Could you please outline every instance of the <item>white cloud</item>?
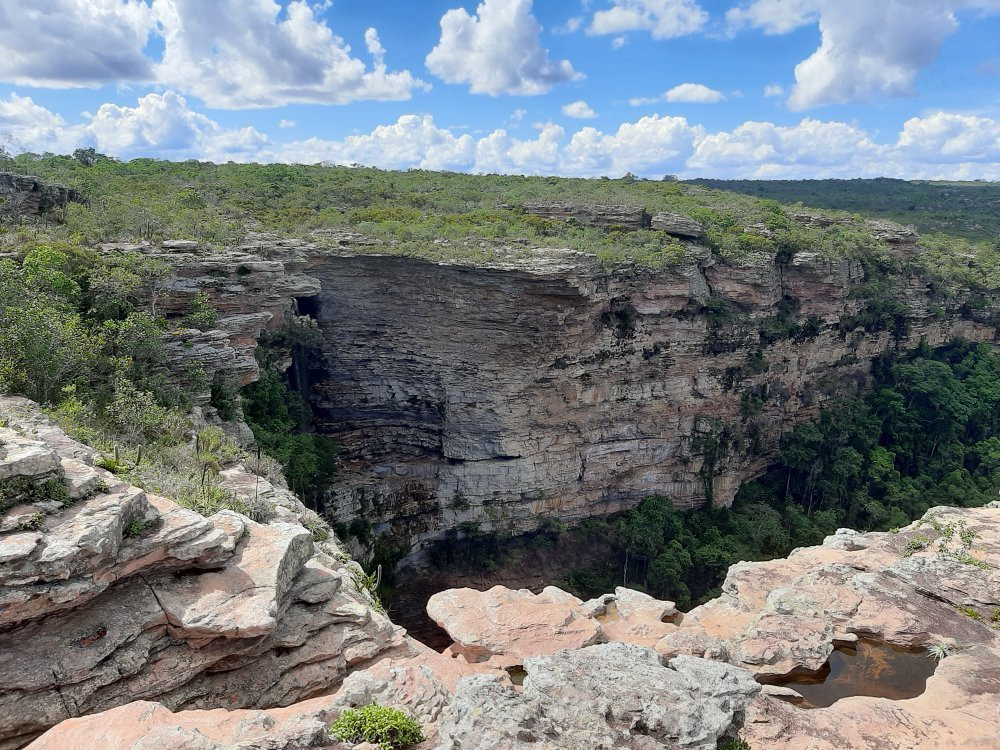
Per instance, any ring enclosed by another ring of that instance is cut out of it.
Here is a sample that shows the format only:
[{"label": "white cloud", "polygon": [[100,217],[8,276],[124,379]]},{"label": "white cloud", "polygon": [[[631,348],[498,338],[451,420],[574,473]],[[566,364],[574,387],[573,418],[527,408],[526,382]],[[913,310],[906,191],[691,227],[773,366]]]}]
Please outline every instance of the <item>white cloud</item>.
[{"label": "white cloud", "polygon": [[314,14],[313,8],[303,0],[292,0],[285,10],[273,0],[154,0],[165,44],[162,62],[156,66],[159,81],[199,96],[211,107],[228,108],[273,107],[297,102],[337,104],[360,100],[406,100],[414,90],[427,86],[408,71],[389,72],[384,61],[384,52],[374,28],[365,33],[366,46],[373,61],[372,68],[351,55],[351,48]]},{"label": "white cloud", "polygon": [[1000,162],[1000,121],[977,116],[938,112],[924,117],[916,117],[905,122],[897,143],[898,148],[911,159],[926,164],[977,162],[992,162],[995,168]]},{"label": "white cloud", "polygon": [[731,32],[743,27],[758,28],[769,34],[783,34],[818,20],[821,34],[820,48],[794,68],[796,83],[787,100],[792,110],[912,94],[918,74],[935,60],[942,43],[959,27],[956,12],[964,10],[999,11],[999,0],[808,0],[750,0],[729,11],[726,18]]},{"label": "white cloud", "polygon": [[253,158],[268,142],[267,136],[252,128],[224,129],[205,115],[191,110],[182,96],[170,91],[163,94],[149,94],[140,98],[135,107],[124,107],[112,104],[102,104],[86,129],[95,136],[99,150],[125,158],[147,155],[152,152],[164,158],[176,159],[201,158],[216,161],[245,161]]},{"label": "white cloud", "polygon": [[326,140],[315,138],[292,142],[278,149],[265,152],[262,156],[264,160],[309,163],[324,161],[342,164],[360,163],[390,169],[406,169],[412,167],[437,170],[469,169],[473,162],[475,143],[469,135],[456,136],[449,130],[437,127],[431,115],[402,115],[395,124],[378,126],[369,134],[349,136],[339,141]]},{"label": "white cloud", "polygon": [[278,127],[283,129],[288,128],[292,128],[296,126],[296,122],[292,120],[288,119],[280,119],[278,125]]},{"label": "white cloud", "polygon": [[8,2],[0,4],[0,80],[20,85],[61,88],[99,85],[124,81],[144,81],[152,78],[152,64],[142,53],[155,23],[155,15],[142,0],[49,0],[24,3]]},{"label": "white cloud", "polygon": [[[716,103],[726,98],[722,92],[710,88],[702,84],[690,83],[682,83],[668,90],[658,97],[634,97],[627,100],[631,106],[643,106],[663,101],[675,103],[679,102],[690,103]],[[741,97],[742,92],[733,92],[734,96]]]},{"label": "white cloud", "polygon": [[594,119],[599,115],[583,100],[579,100],[562,106],[561,110],[564,115],[571,118],[580,119]]},{"label": "white cloud", "polygon": [[22,97],[13,92],[8,99],[0,99],[0,134],[8,135],[15,150],[61,153],[70,153],[80,145],[92,145],[85,142],[85,135],[80,127],[68,127],[62,117],[37,104],[29,97]]},{"label": "white cloud", "polygon": [[[789,108],[800,110],[821,105],[871,99],[875,96],[898,96],[912,93],[917,74],[934,60],[942,43],[958,26],[951,9],[939,0],[914,0],[873,3],[868,0],[839,0],[823,9],[820,22],[821,46],[810,56],[795,67],[796,84],[788,100]],[[872,35],[872,29],[884,29],[884,33]]]},{"label": "white cloud", "polygon": [[556,27],[552,29],[552,32],[559,35],[572,34],[578,31],[583,26],[585,19],[581,16],[570,17],[562,26]]},{"label": "white cloud", "polygon": [[427,169],[579,176],[619,176],[627,172],[654,177],[663,175],[778,178],[883,176],[936,179],[1000,179],[1000,119],[941,111],[907,120],[893,141],[877,142],[872,134],[853,124],[807,118],[792,126],[750,120],[731,130],[711,131],[682,117],[653,115],[626,122],[610,133],[586,126],[570,133],[554,123],[539,123],[534,137],[521,139],[501,128],[477,139],[437,125],[430,115],[403,114],[396,122],[338,140],[312,138],[276,145],[255,128],[225,128],[204,114],[192,110],[182,96],[169,92],[142,96],[134,107],[106,104],[74,125],[26,97],[15,94],[0,100],[0,133],[8,132],[25,149],[66,153],[85,145],[122,158],[141,156],[208,160],[360,163],[394,169],[417,167]]},{"label": "white cloud", "polygon": [[682,83],[672,88],[664,93],[663,97],[665,101],[672,102],[705,103],[715,103],[724,100],[725,96],[719,91],[710,88],[702,84],[692,83]]},{"label": "white cloud", "polygon": [[763,92],[765,97],[780,97],[785,95],[785,88],[779,84],[770,84],[765,86]]},{"label": "white cloud", "polygon": [[595,13],[587,30],[588,34],[597,35],[619,34],[632,31],[649,31],[654,39],[667,39],[697,32],[705,26],[708,20],[708,15],[700,6],[697,0],[612,0],[612,7]]},{"label": "white cloud", "polygon": [[731,32],[743,27],[758,28],[769,34],[784,34],[816,20],[824,0],[751,0],[729,10],[725,16]]},{"label": "white cloud", "polygon": [[[385,63],[385,52],[374,29],[367,29],[364,38],[371,65],[351,55],[351,48],[332,31],[306,0],[292,0],[284,7],[274,0],[151,0],[151,5],[141,0],[42,0],[17,6],[12,2],[0,2],[0,80],[22,85],[64,87],[136,82],[157,83],[201,97],[209,107],[227,108],[268,107],[296,103],[344,103],[359,100],[404,100],[427,85],[405,70],[390,73]],[[151,36],[163,39],[162,59],[154,62],[143,53]]]},{"label": "white cloud", "polygon": [[222,162],[230,160],[245,161],[255,158],[269,142],[267,136],[250,127],[226,129],[205,115],[190,109],[185,98],[169,91],[162,94],[153,93],[139,98],[134,108],[105,103],[85,123],[67,125],[61,117],[36,104],[29,97],[20,97],[15,93],[7,100],[0,99],[0,131],[7,131],[27,150],[69,153],[77,147],[92,146],[101,152],[126,159],[142,156],[176,159],[196,158]]},{"label": "white cloud", "polygon": [[495,95],[506,94],[533,95],[545,93],[557,84],[582,78],[568,60],[550,61],[547,50],[541,46],[539,38],[541,27],[531,12],[532,0],[484,0],[478,7],[475,16],[470,16],[464,8],[449,9],[441,18],[441,38],[426,58],[426,65],[431,72],[448,83],[469,83],[471,93]]}]

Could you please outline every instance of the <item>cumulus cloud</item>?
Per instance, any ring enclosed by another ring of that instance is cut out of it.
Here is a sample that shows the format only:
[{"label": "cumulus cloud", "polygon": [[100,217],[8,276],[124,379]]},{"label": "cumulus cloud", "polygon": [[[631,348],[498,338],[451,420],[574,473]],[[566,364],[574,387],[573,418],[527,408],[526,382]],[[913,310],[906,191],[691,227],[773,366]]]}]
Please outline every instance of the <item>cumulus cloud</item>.
[{"label": "cumulus cloud", "polygon": [[155,15],[149,6],[140,0],[43,0],[29,3],[0,2],[0,79],[19,85],[62,88],[99,85],[124,81],[145,81],[153,78],[152,63],[142,52],[155,23]]},{"label": "cumulus cloud", "polygon": [[662,175],[780,178],[882,176],[949,179],[1000,179],[1000,119],[941,111],[906,120],[895,139],[881,142],[855,124],[807,118],[792,126],[750,120],[730,130],[711,131],[683,117],[650,115],[607,132],[586,125],[571,133],[555,123],[538,123],[534,136],[520,139],[500,128],[479,139],[436,124],[431,115],[407,114],[370,132],[333,140],[310,138],[277,145],[255,128],[226,128],[190,107],[184,97],[170,91],[141,97],[134,106],[106,104],[79,123],[71,124],[27,97],[14,94],[0,101],[0,132],[7,132],[25,149],[66,153],[85,145],[119,157],[150,156],[176,159],[195,158],[208,160],[359,163],[393,169],[419,168],[445,170],[579,176],[620,176],[628,172],[655,178]]},{"label": "cumulus cloud", "polygon": [[261,155],[264,160],[309,163],[324,161],[342,164],[360,163],[390,169],[405,169],[413,167],[437,170],[453,170],[468,169],[473,162],[475,143],[469,134],[457,136],[448,129],[437,127],[431,115],[402,115],[395,124],[378,126],[369,134],[349,136],[340,141],[312,138],[293,142],[277,150],[268,150]]},{"label": "cumulus cloud", "polygon": [[196,158],[222,162],[230,160],[247,161],[257,157],[269,142],[267,136],[251,127],[227,129],[205,115],[191,109],[184,97],[169,91],[162,94],[153,93],[139,98],[135,108],[105,103],[84,123],[68,125],[59,116],[36,104],[29,97],[19,97],[16,93],[6,100],[0,99],[0,131],[8,131],[26,150],[68,153],[81,146],[91,146],[102,152],[125,159],[144,156],[178,159]]},{"label": "cumulus cloud", "polygon": [[821,34],[820,48],[794,68],[796,83],[787,100],[792,110],[912,94],[919,73],[934,61],[942,44],[958,28],[957,11],[977,9],[984,12],[1000,11],[998,0],[884,0],[878,3],[867,0],[751,0],[729,10],[727,19],[731,33],[743,27],[758,28],[769,34],[783,34],[818,20]]},{"label": "cumulus cloud", "polygon": [[[722,92],[712,89],[702,84],[690,83],[682,83],[668,90],[658,97],[634,97],[627,100],[631,106],[645,106],[663,101],[675,103],[681,102],[688,103],[716,103],[726,98]],[[737,92],[733,95],[742,96],[741,92]]]},{"label": "cumulus cloud", "polygon": [[708,15],[700,6],[697,0],[612,0],[612,7],[595,12],[586,33],[593,35],[619,34],[632,31],[648,31],[654,39],[667,39],[697,32],[704,28],[708,20]]},{"label": "cumulus cloud", "polygon": [[8,99],[0,99],[0,133],[6,136],[14,150],[61,153],[69,153],[80,145],[91,145],[80,127],[68,127],[62,117],[37,104],[29,97],[12,93]]},{"label": "cumulus cloud", "polygon": [[672,88],[664,93],[663,97],[665,101],[672,102],[705,103],[715,103],[724,100],[725,96],[719,91],[710,88],[702,84],[694,83],[682,83]]},{"label": "cumulus cloud", "polygon": [[305,0],[292,0],[285,10],[273,0],[153,0],[164,41],[163,60],[156,66],[157,80],[200,97],[211,107],[226,108],[274,107],[292,103],[340,104],[358,100],[406,100],[414,90],[427,87],[408,71],[389,72],[384,60],[384,51],[374,28],[365,33],[366,48],[373,61],[371,67],[351,54],[351,48],[326,25]]},{"label": "cumulus cloud", "polygon": [[923,117],[916,117],[905,122],[897,143],[898,148],[910,159],[925,164],[958,163],[971,162],[1000,164],[1000,120],[970,115],[939,112]]},{"label": "cumulus cloud", "polygon": [[545,93],[557,84],[582,78],[568,60],[550,61],[547,50],[540,44],[541,27],[531,12],[532,0],[484,0],[478,7],[474,17],[463,8],[450,9],[440,19],[441,33],[439,42],[426,57],[426,65],[432,73],[448,83],[468,83],[472,93],[495,95],[505,94],[532,95]]},{"label": "cumulus cloud", "polygon": [[288,119],[280,119],[278,125],[278,127],[283,129],[288,128],[292,128],[296,126],[296,122],[292,120]]},{"label": "cumulus cloud", "polygon": [[764,87],[763,93],[765,97],[780,97],[785,95],[785,88],[779,84],[769,84]]},{"label": "cumulus cloud", "polygon": [[579,100],[562,106],[561,111],[565,116],[577,119],[594,119],[599,115],[583,100]]}]

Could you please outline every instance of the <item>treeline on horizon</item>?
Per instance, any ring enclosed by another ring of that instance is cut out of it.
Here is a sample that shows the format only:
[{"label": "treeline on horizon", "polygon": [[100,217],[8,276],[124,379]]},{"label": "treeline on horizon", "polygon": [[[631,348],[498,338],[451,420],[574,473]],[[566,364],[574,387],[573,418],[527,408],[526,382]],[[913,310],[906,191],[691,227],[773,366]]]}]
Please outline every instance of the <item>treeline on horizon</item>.
[{"label": "treeline on horizon", "polygon": [[733,192],[784,203],[885,217],[906,225],[914,225],[922,234],[944,233],[974,241],[996,241],[1000,236],[1000,182],[976,181],[972,182],[909,180],[887,178],[859,179],[750,180],[732,179],[693,179],[689,184]]}]

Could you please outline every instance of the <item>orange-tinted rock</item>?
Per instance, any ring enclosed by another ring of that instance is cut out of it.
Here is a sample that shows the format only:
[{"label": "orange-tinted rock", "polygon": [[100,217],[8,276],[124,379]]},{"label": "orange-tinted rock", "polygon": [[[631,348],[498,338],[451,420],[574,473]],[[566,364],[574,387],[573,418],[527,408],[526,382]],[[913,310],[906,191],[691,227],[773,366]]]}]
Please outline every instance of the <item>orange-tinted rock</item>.
[{"label": "orange-tinted rock", "polygon": [[453,589],[433,595],[427,605],[428,614],[456,641],[451,651],[463,655],[470,662],[486,661],[492,657],[506,657],[514,663],[520,663],[526,657],[548,654],[567,648],[576,649],[604,641],[600,624],[590,617],[581,600],[554,587],[548,587],[537,595],[527,590],[512,590],[497,586],[485,592],[468,589]]}]

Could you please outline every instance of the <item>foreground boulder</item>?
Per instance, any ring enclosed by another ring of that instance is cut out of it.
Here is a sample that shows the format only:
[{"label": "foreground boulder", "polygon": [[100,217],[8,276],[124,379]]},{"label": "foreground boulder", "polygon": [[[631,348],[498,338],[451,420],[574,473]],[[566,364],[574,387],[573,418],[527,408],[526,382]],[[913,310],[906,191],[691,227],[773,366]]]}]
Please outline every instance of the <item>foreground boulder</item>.
[{"label": "foreground boulder", "polygon": [[459,684],[454,703],[441,728],[441,748],[451,750],[500,750],[532,748],[612,750],[616,748],[685,748],[715,750],[718,739],[728,731],[760,688],[747,671],[691,657],[680,657],[665,666],[655,651],[637,646],[615,643],[559,652],[550,656],[526,659],[523,694],[489,677],[472,677]]},{"label": "foreground boulder", "polygon": [[299,523],[260,524],[227,510],[205,518],[162,497],[152,496],[93,465],[94,451],[62,434],[26,399],[0,398],[0,414],[9,427],[0,429],[0,485],[6,506],[0,535],[0,748],[17,748],[55,723],[140,700],[155,700],[167,708],[263,708],[287,705],[332,689],[352,670],[388,656],[409,656],[420,650],[355,588],[355,569],[331,542],[317,543]]}]

